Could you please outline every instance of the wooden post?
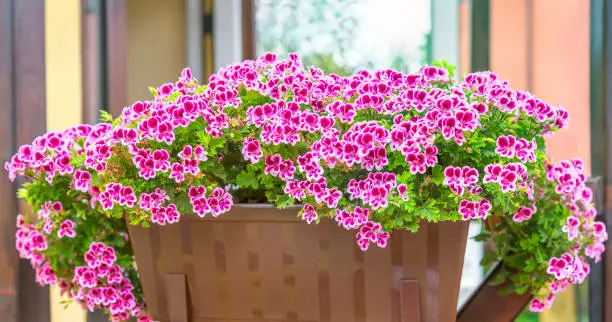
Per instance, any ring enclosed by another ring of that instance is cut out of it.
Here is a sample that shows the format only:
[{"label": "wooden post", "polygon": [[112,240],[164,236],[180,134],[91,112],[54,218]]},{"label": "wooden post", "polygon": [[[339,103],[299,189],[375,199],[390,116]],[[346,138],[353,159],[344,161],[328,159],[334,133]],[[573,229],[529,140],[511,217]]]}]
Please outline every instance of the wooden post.
[{"label": "wooden post", "polygon": [[99,61],[100,57],[99,34],[100,5],[97,1],[81,0],[81,31],[82,57],[81,57],[83,88],[83,100],[82,107],[83,123],[94,124],[98,121],[100,102],[100,93],[99,88],[100,74]]},{"label": "wooden post", "polygon": [[255,59],[257,55],[256,50],[257,45],[256,41],[256,37],[255,12],[256,11],[255,4],[255,0],[242,0],[242,13],[241,11],[242,19],[242,35],[243,41],[242,45],[243,55],[243,59]]},{"label": "wooden post", "polygon": [[[0,322],[16,322],[18,317],[18,304],[17,297],[19,262],[15,250],[14,234],[15,230],[15,217],[18,207],[15,196],[15,189],[13,183],[4,174],[0,178],[0,202],[3,206],[0,216]],[[13,69],[13,0],[0,0],[0,160],[4,161],[9,159],[14,152],[15,130]]]},{"label": "wooden post", "polygon": [[186,278],[184,274],[169,274],[165,276],[165,280],[167,296],[166,297],[168,302],[167,304],[169,312],[170,322],[188,322],[187,305],[187,297]]},{"label": "wooden post", "polygon": [[421,305],[420,298],[419,285],[417,280],[404,280],[400,282],[400,290],[401,312],[401,322],[421,322]]},{"label": "wooden post", "polygon": [[[608,231],[612,231],[612,160],[610,156],[612,140],[612,129],[610,125],[612,121],[612,97],[610,93],[612,86],[612,80],[610,76],[612,72],[612,43],[609,39],[612,31],[612,0],[591,0],[590,5],[590,117],[591,141],[591,168],[592,176],[600,176],[604,179],[601,185],[603,194],[602,202],[597,203],[603,206],[603,210],[598,219],[602,219],[606,224]],[[593,321],[612,321],[612,245],[609,241],[601,263],[591,266],[591,275],[589,279],[589,319]]]},{"label": "wooden post", "polygon": [[127,0],[113,0],[111,1],[105,1],[106,27],[105,33],[106,39],[106,56],[107,90],[108,94],[107,101],[109,105],[105,107],[111,113],[113,117],[118,117],[127,103],[127,74],[127,53],[126,49],[127,27]]},{"label": "wooden post", "polygon": [[[2,109],[5,117],[2,122],[4,127],[1,131],[3,145],[2,152],[4,157],[15,152],[18,145],[29,143],[37,136],[45,132],[46,119],[45,106],[45,91],[44,0],[2,0],[1,10],[2,18],[2,60],[8,60],[0,64],[10,70],[11,75],[1,78],[9,84],[0,93],[3,102]],[[0,315],[4,321],[46,322],[50,320],[49,289],[38,286],[35,282],[34,273],[29,263],[25,261],[17,262],[14,245],[14,223],[17,212],[28,213],[28,206],[16,203],[15,186],[11,187],[2,177],[2,190],[3,210],[0,221],[4,243],[0,249],[1,256],[6,265],[0,268],[0,279],[2,287],[6,287],[12,292],[18,291],[18,306],[15,306],[14,295],[3,295],[8,313]],[[5,47],[8,42],[13,43]],[[7,35],[11,40],[6,40]]]}]

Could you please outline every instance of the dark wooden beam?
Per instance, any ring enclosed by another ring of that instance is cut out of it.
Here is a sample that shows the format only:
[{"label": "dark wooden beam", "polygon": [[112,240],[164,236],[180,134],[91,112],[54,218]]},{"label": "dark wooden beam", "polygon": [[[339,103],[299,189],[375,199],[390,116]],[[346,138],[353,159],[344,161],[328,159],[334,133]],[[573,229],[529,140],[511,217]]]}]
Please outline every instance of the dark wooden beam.
[{"label": "dark wooden beam", "polygon": [[[18,283],[19,261],[15,249],[15,216],[18,210],[15,187],[8,179],[6,175],[1,175],[0,180],[0,228],[0,322],[18,322]],[[15,119],[13,77],[13,0],[0,0],[0,158],[1,162],[8,160],[14,152],[15,140]]]},{"label": "dark wooden beam", "polygon": [[[603,206],[599,218],[606,223],[608,231],[612,231],[612,160],[611,156],[612,132],[612,97],[610,93],[612,86],[612,42],[608,39],[612,34],[612,23],[609,22],[612,17],[612,0],[591,0],[590,21],[590,114],[591,148],[591,175],[603,178],[602,186],[603,202],[597,202]],[[594,321],[612,321],[612,248],[608,242],[602,263],[592,265],[589,280],[589,320]]]},{"label": "dark wooden beam", "polygon": [[[212,31],[213,19],[213,0],[203,0],[203,18],[204,22],[203,49],[203,74],[202,79],[197,79],[201,84],[206,83],[211,74],[215,73],[214,66],[214,50],[213,35]],[[205,28],[206,25],[210,26],[210,28]]]},{"label": "dark wooden beam", "polygon": [[[45,29],[44,0],[13,0],[13,88],[14,92],[13,103],[16,127],[15,134],[15,141],[17,145],[31,143],[33,139],[46,131],[45,88]],[[49,289],[36,285],[33,271],[28,261],[21,261],[19,271],[19,294],[20,321],[35,322],[45,322],[50,321],[50,308]],[[29,214],[29,207],[23,203],[19,203],[19,213]]]},{"label": "dark wooden beam", "polygon": [[[605,194],[604,205],[604,219],[608,231],[612,231],[612,38],[612,4],[612,0],[604,0],[603,11],[603,54],[604,68],[603,66],[604,77],[603,81],[604,87],[605,129],[605,153],[606,157],[605,162],[604,185]],[[608,322],[612,322],[612,244],[609,240],[607,244],[603,270],[604,294],[603,298],[604,316],[604,321]]]},{"label": "dark wooden beam", "polygon": [[127,49],[126,45],[127,25],[127,0],[108,0],[103,2],[106,6],[105,11],[106,23],[104,32],[106,36],[106,78],[108,111],[115,117],[119,115],[127,103]]},{"label": "dark wooden beam", "polygon": [[471,0],[471,7],[471,71],[484,71],[490,69],[490,0]]},{"label": "dark wooden beam", "polygon": [[242,39],[243,59],[253,59],[257,56],[256,49],[256,37],[255,14],[255,0],[242,0]]},{"label": "dark wooden beam", "polygon": [[14,4],[14,26],[15,84],[15,101],[17,117],[17,144],[19,145],[31,143],[36,136],[44,134],[46,126],[45,93],[45,39],[44,35],[45,29],[44,1],[38,0],[16,0]]},{"label": "dark wooden beam", "polygon": [[99,26],[98,20],[100,19],[100,5],[98,1],[85,0],[81,0],[81,22],[82,60],[83,100],[82,104],[83,114],[83,123],[93,124],[97,122],[99,118],[100,99],[99,82],[100,74],[99,61],[100,57]]},{"label": "dark wooden beam", "polygon": [[[577,312],[578,316],[588,316],[590,321],[603,321],[603,303],[604,295],[603,291],[604,287],[603,276],[603,263],[601,262],[596,264],[591,261],[590,274],[586,284],[578,285],[575,289],[575,295],[577,303]],[[602,176],[594,176],[587,179],[587,185],[593,192],[593,201],[597,210],[598,220],[603,220],[604,206],[604,189]],[[586,295],[588,306],[585,308],[580,304],[585,300],[581,298]],[[584,287],[588,290],[586,292],[582,291]]]},{"label": "dark wooden beam", "polygon": [[604,0],[591,0],[590,21],[590,100],[591,162],[591,176],[603,176],[605,171],[606,151],[606,145],[605,98],[606,100],[605,87],[604,41]]}]

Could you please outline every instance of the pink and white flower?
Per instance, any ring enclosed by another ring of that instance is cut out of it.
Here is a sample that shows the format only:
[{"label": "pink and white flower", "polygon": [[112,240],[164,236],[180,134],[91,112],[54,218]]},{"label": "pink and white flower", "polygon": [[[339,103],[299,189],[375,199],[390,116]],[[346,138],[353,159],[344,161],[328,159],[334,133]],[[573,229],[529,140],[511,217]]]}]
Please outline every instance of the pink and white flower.
[{"label": "pink and white flower", "polygon": [[74,238],[76,235],[74,228],[74,224],[71,220],[67,219],[60,224],[60,227],[57,233],[58,238],[61,238],[65,236],[70,238]]}]

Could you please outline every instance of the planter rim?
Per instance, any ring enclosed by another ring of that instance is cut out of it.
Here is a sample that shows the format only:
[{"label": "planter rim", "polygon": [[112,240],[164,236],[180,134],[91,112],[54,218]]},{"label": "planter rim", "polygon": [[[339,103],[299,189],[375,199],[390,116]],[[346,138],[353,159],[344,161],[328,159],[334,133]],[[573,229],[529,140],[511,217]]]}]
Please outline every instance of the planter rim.
[{"label": "planter rim", "polygon": [[288,206],[282,209],[277,207],[273,204],[269,203],[234,203],[231,208],[262,209],[277,209],[281,210],[286,209],[301,209],[303,205],[296,205]]}]

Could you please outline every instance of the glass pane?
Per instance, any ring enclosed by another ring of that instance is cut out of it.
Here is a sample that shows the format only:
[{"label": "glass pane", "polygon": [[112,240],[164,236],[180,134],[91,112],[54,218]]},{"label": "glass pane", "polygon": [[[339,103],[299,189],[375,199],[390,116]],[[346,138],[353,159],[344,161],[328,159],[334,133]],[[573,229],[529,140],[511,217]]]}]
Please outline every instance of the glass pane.
[{"label": "glass pane", "polygon": [[392,67],[403,72],[414,71],[429,60],[431,46],[429,42],[431,26],[430,11],[430,0],[301,0],[256,0],[257,54],[269,51],[284,54],[290,52],[298,52],[306,65],[317,65],[327,71],[342,74],[349,74],[360,68],[384,68]]},{"label": "glass pane", "polygon": [[466,246],[466,250],[464,260],[458,305],[458,309],[465,303],[482,282],[485,275],[484,268],[480,265],[480,261],[484,253],[483,243],[475,241],[473,238],[481,232],[481,224],[475,221],[470,223],[468,235],[468,240]]}]

